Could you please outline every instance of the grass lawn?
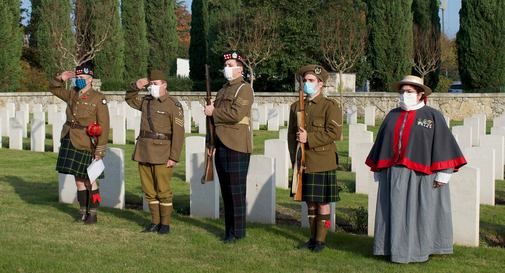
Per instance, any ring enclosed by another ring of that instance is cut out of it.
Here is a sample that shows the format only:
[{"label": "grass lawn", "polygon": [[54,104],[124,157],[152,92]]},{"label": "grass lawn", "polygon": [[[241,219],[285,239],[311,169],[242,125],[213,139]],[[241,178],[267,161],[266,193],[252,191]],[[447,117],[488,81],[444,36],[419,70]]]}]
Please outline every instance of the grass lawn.
[{"label": "grass lawn", "polygon": [[[373,239],[359,233],[359,216],[360,206],[366,208],[367,196],[351,193],[354,189],[354,174],[348,171],[347,139],[338,143],[340,159],[343,168],[338,173],[339,182],[343,189],[341,200],[337,205],[337,232],[328,234],[328,249],[318,254],[296,248],[307,239],[308,230],[299,228],[299,203],[293,202],[285,190],[277,190],[277,225],[248,224],[247,236],[244,240],[232,245],[225,245],[219,240],[223,232],[223,220],[198,219],[189,217],[189,186],[184,180],[184,155],[175,170],[173,181],[175,213],[172,228],[173,232],[167,236],[139,233],[150,220],[149,214],[140,210],[142,196],[136,163],[130,160],[133,148],[133,133],[128,131],[128,145],[110,145],[125,149],[125,166],[127,210],[100,208],[98,225],[90,226],[74,223],[73,218],[78,212],[77,205],[58,204],[58,190],[57,175],[54,170],[57,155],[50,152],[40,153],[0,149],[0,272],[339,272],[505,272],[505,181],[497,181],[496,190],[497,206],[481,206],[481,248],[456,247],[453,255],[432,257],[428,263],[401,265],[390,263],[387,259],[372,256]],[[263,153],[263,140],[278,137],[278,132],[255,131],[255,154]],[[46,150],[52,150],[52,142],[46,141]],[[29,149],[29,140],[25,139],[25,149]],[[8,145],[7,138],[3,138],[3,147]],[[368,127],[376,133],[378,127]],[[343,134],[347,138],[347,128]]]}]

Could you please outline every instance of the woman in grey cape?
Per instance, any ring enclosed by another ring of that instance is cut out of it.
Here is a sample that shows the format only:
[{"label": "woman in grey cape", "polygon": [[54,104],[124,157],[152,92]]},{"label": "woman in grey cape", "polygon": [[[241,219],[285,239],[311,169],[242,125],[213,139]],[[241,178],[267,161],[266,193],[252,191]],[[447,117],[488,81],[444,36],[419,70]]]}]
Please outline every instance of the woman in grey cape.
[{"label": "woman in grey cape", "polygon": [[449,254],[453,252],[453,246],[450,195],[448,183],[452,173],[467,163],[460,149],[440,112],[426,105],[426,99],[432,92],[430,88],[424,85],[421,78],[414,76],[407,76],[393,86],[400,96],[400,107],[394,109],[389,112],[381,125],[375,142],[365,162],[374,173],[375,181],[379,182],[375,220],[374,255],[383,255],[390,256],[391,261],[399,263],[426,262],[431,254]]}]

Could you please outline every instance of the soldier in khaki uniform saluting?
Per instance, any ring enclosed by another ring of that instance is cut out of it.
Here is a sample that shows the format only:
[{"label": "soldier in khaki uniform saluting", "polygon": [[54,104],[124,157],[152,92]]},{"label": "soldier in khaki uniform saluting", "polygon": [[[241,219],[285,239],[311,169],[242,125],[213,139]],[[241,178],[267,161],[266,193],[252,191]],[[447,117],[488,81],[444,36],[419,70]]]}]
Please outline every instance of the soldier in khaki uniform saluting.
[{"label": "soldier in khaki uniform saluting", "polygon": [[224,76],[228,81],[218,93],[213,105],[206,106],[204,111],[207,116],[212,116],[215,124],[217,138],[215,156],[216,168],[219,178],[225,211],[225,231],[224,242],[229,243],[243,238],[246,234],[245,230],[246,224],[246,180],[252,148],[252,139],[250,121],[253,98],[253,91],[250,85],[244,79],[242,75],[243,69],[243,58],[238,52],[224,53]]},{"label": "soldier in khaki uniform saluting", "polygon": [[305,119],[306,129],[298,128],[297,115],[299,108],[299,101],[291,104],[288,132],[288,143],[292,164],[295,160],[297,142],[305,143],[305,161],[306,167],[302,179],[302,200],[307,202],[311,236],[308,242],[303,245],[316,253],[324,249],[327,230],[330,217],[330,207],[328,203],[338,201],[338,194],[336,177],[337,159],[335,142],[340,136],[342,123],[341,110],[337,102],[324,96],[321,91],[328,77],[326,70],[319,65],[306,65],[299,69],[298,76],[303,77],[304,91],[306,95],[305,104]]},{"label": "soldier in khaki uniform saluting", "polygon": [[[173,209],[172,198],[172,192],[170,183],[174,167],[179,160],[184,140],[184,122],[182,105],[177,99],[168,95],[167,90],[167,82],[164,72],[157,70],[152,70],[149,79],[143,78],[131,84],[132,89],[126,95],[126,102],[133,108],[142,112],[140,131],[132,159],[138,162],[139,172],[143,191],[151,213],[151,223],[143,232],[157,232],[162,235],[170,232],[171,213]],[[140,96],[139,91],[147,86],[149,93],[145,96]]]},{"label": "soldier in khaki uniform saluting", "polygon": [[[88,179],[87,168],[94,159],[100,159],[104,157],[106,146],[108,141],[109,121],[109,114],[107,105],[107,101],[102,93],[96,91],[92,89],[93,72],[91,63],[87,63],[76,67],[75,71],[64,71],[51,82],[51,93],[52,93],[67,103],[66,114],[66,121],[62,129],[61,136],[61,144],[58,157],[56,169],[59,173],[72,174],[75,178],[77,189],[77,197],[80,207],[80,213],[76,221],[84,221],[85,224],[92,224],[97,222],[97,208],[101,199],[99,192],[97,183]],[[87,131],[87,127],[96,123],[101,127],[101,135],[92,141]],[[72,79],[73,81],[73,90],[66,90],[64,87],[65,82]],[[103,174],[98,178],[103,178]]]}]

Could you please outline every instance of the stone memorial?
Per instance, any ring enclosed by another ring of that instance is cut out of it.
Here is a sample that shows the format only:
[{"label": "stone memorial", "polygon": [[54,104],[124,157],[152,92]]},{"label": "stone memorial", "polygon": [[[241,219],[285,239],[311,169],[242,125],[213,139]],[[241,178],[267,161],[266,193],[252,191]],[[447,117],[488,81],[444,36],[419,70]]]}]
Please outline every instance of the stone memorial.
[{"label": "stone memorial", "polygon": [[[219,200],[220,190],[219,183],[217,179],[213,181],[202,184],[201,179],[204,173],[205,163],[206,154],[201,152],[199,153],[193,153],[189,156],[191,167],[193,171],[192,176],[189,178],[190,182],[190,217],[199,217],[215,219],[219,219]],[[217,177],[217,171],[213,174]]]},{"label": "stone memorial", "polygon": [[495,205],[495,150],[491,148],[487,147],[473,147],[469,148],[464,148],[464,155],[468,163],[468,166],[471,167],[478,168],[480,171],[479,179],[480,183],[480,204]]},{"label": "stone memorial", "polygon": [[257,155],[252,155],[250,159],[250,163],[247,178],[246,207],[247,205],[247,221],[266,224],[275,224],[275,219],[276,193],[275,186],[274,163],[274,159],[268,157]]},{"label": "stone memorial", "polygon": [[191,156],[193,154],[205,153],[206,151],[205,141],[205,137],[201,136],[189,136],[185,138],[185,176],[186,174],[185,180],[186,182],[190,182],[191,177],[193,176],[194,170],[192,169]]},{"label": "stone memorial", "polygon": [[288,148],[288,144],[286,140],[274,139],[270,139],[264,141],[264,155],[274,159],[275,179],[275,186],[279,188],[288,189],[288,185],[289,183],[288,179],[289,173],[289,168],[288,166],[290,161]]},{"label": "stone memorial", "polygon": [[480,147],[486,147],[491,148],[495,150],[495,175],[496,179],[502,180],[504,179],[505,151],[505,137],[498,135],[481,135],[480,140]]}]

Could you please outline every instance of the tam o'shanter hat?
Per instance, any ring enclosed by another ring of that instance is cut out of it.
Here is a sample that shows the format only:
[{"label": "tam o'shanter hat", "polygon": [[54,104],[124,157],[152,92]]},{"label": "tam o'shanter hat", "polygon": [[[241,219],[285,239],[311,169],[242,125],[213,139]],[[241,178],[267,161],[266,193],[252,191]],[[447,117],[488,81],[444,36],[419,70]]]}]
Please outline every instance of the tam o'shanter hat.
[{"label": "tam o'shanter hat", "polygon": [[431,88],[427,87],[429,86],[424,85],[424,81],[422,78],[415,76],[411,75],[407,75],[400,81],[394,84],[393,87],[394,90],[399,91],[402,86],[405,85],[411,85],[419,87],[424,91],[424,95],[427,96],[431,94],[432,92]]},{"label": "tam o'shanter hat", "polygon": [[167,81],[167,80],[166,76],[164,72],[160,70],[153,70],[150,72],[149,79],[150,81],[159,80]]},{"label": "tam o'shanter hat", "polygon": [[88,75],[94,77],[94,71],[93,73],[94,65],[94,64],[89,61],[75,67],[75,75]]},{"label": "tam o'shanter hat", "polygon": [[306,74],[309,73],[315,75],[319,80],[323,82],[323,83],[327,81],[329,75],[328,74],[328,73],[322,66],[318,65],[306,65],[302,67],[295,73],[302,77]]},{"label": "tam o'shanter hat", "polygon": [[229,51],[231,52],[226,52],[223,56],[224,61],[226,62],[227,60],[234,59],[241,62],[243,64],[244,64],[244,60],[242,56],[239,52],[235,51]]}]

